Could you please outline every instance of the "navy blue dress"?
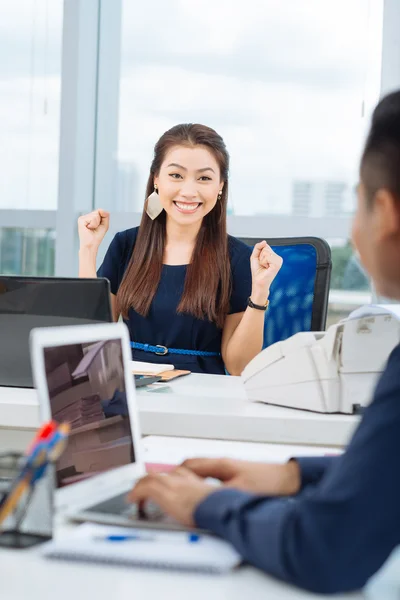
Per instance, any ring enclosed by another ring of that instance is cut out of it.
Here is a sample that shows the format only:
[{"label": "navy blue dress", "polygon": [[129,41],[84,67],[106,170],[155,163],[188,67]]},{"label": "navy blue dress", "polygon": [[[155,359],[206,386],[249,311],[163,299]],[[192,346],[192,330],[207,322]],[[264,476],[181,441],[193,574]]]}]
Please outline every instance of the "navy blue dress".
[{"label": "navy blue dress", "polygon": [[[143,317],[130,308],[126,322],[129,329],[131,340],[135,342],[157,345],[178,349],[207,351],[221,353],[222,330],[217,327],[215,323],[206,319],[202,320],[187,314],[177,314],[177,310],[183,291],[187,265],[163,265],[160,283],[147,316]],[[251,281],[250,258],[252,249],[232,236],[228,236],[228,243],[232,275],[232,292],[230,302],[230,314],[243,312],[247,305],[247,299],[251,293]],[[97,273],[99,277],[106,277],[110,282],[112,294],[116,294],[132,254],[138,233],[138,228],[133,228],[116,234],[109,247],[102,264]],[[199,373],[225,374],[224,365],[221,356],[204,357],[170,354],[162,356],[134,349],[132,353],[134,360],[156,363],[173,364],[177,368]]]}]

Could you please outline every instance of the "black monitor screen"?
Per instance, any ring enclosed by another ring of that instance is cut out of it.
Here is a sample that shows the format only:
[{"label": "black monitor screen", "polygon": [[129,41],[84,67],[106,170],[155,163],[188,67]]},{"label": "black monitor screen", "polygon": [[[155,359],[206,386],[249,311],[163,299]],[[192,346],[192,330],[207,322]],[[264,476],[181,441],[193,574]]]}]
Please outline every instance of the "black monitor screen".
[{"label": "black monitor screen", "polygon": [[77,325],[112,321],[110,301],[109,284],[106,279],[70,279],[11,277],[0,276],[0,386],[33,387],[29,350],[29,332],[36,327]]}]

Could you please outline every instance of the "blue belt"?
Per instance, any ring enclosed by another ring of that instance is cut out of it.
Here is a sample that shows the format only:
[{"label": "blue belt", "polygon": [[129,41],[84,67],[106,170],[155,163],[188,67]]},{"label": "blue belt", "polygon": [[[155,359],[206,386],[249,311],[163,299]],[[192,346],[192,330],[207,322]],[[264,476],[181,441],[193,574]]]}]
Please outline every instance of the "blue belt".
[{"label": "blue belt", "polygon": [[153,345],[134,342],[131,342],[132,349],[140,350],[162,356],[169,354],[187,355],[207,357],[216,356],[220,356],[220,353],[216,352],[201,351],[180,349],[168,348],[162,345]]}]

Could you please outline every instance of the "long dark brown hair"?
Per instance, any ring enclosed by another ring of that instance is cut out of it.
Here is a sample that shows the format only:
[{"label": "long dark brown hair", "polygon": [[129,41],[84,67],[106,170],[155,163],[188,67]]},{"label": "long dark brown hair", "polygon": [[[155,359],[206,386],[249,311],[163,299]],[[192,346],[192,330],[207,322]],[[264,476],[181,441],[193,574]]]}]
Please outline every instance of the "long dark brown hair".
[{"label": "long dark brown hair", "polygon": [[[178,307],[178,313],[188,313],[199,319],[207,319],[216,323],[218,327],[222,328],[229,309],[229,301],[231,290],[231,275],[226,224],[228,186],[229,156],[222,138],[211,128],[198,124],[180,124],[165,132],[155,146],[154,154],[146,189],[146,198],[154,191],[154,177],[157,176],[167,153],[174,146],[190,146],[203,145],[211,152],[219,164],[221,179],[224,183],[222,194],[215,206],[203,219],[196,241],[190,264],[188,264],[183,294]],[[147,316],[160,281],[166,237],[166,215],[164,210],[154,221],[146,214],[146,202],[133,253],[117,294],[117,305],[120,312],[125,319],[131,307],[142,316]]]}]

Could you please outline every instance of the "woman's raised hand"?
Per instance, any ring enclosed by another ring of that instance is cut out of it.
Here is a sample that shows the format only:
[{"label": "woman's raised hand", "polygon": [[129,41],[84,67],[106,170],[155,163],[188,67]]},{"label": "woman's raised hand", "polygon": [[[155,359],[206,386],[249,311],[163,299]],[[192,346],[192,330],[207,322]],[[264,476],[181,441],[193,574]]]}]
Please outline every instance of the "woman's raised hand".
[{"label": "woman's raised hand", "polygon": [[102,209],[98,209],[88,214],[78,217],[78,230],[80,243],[80,247],[86,249],[97,250],[101,243],[109,227],[109,212]]}]

